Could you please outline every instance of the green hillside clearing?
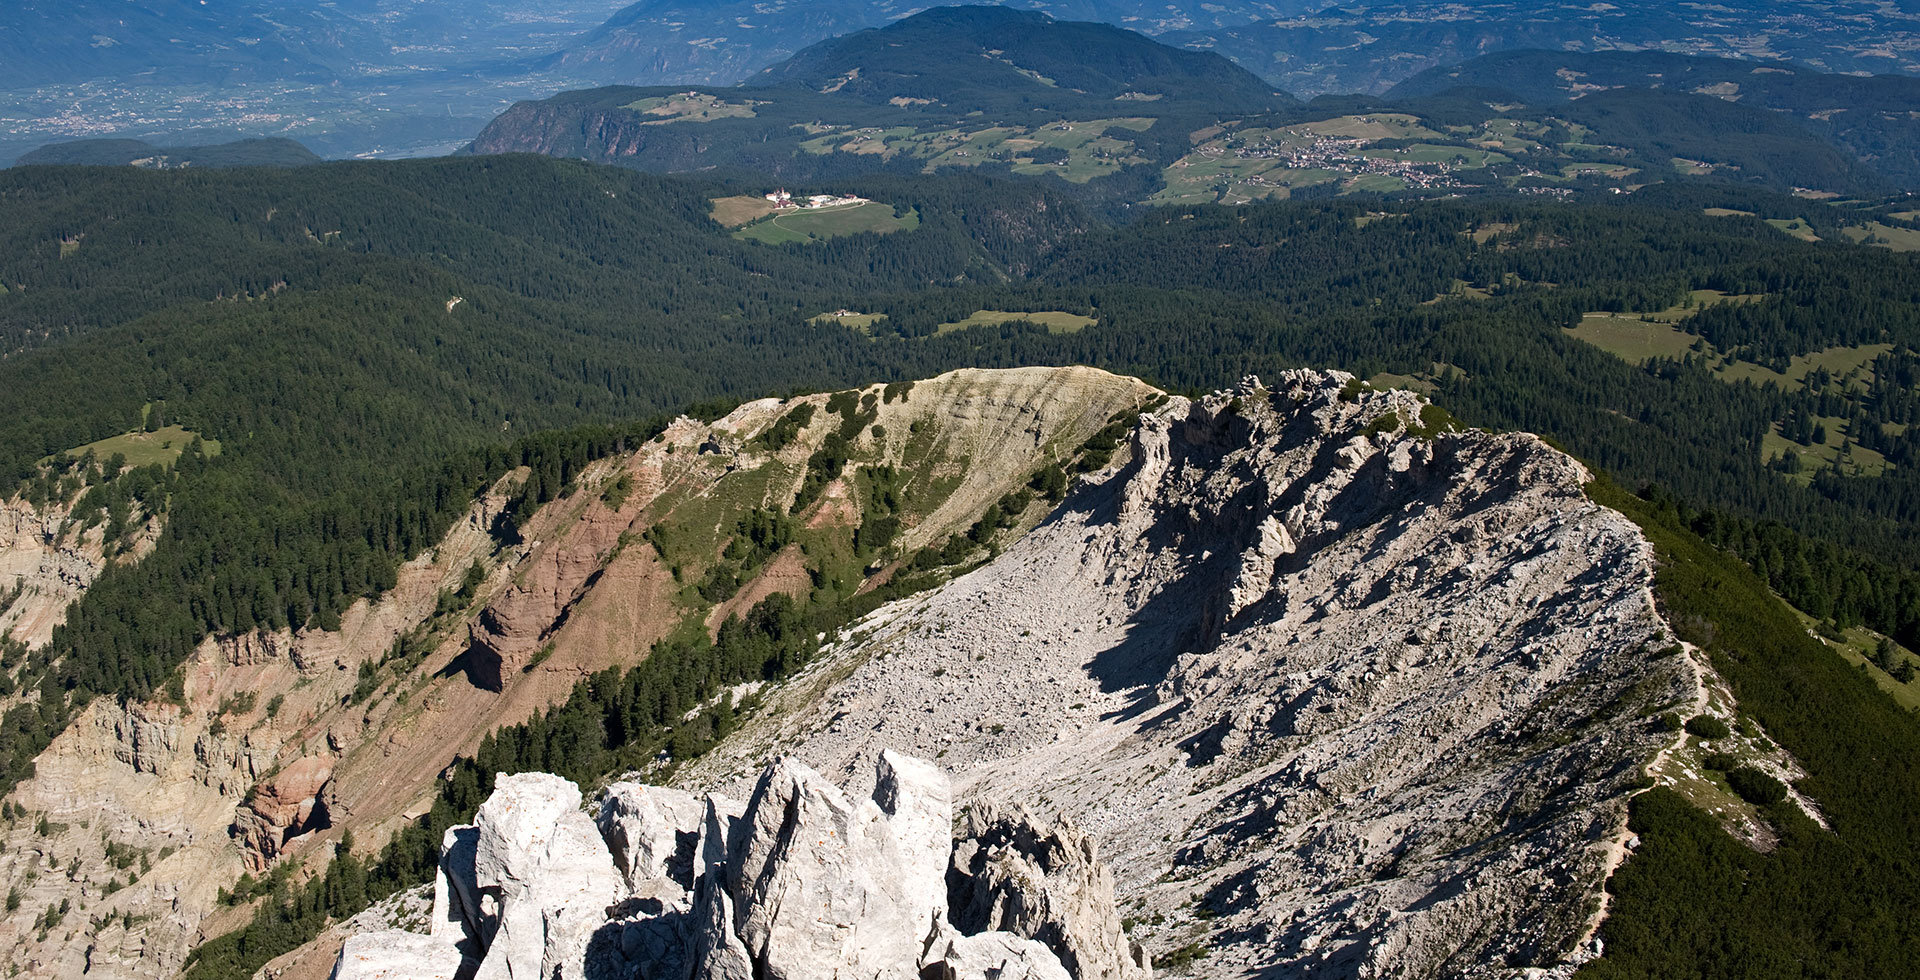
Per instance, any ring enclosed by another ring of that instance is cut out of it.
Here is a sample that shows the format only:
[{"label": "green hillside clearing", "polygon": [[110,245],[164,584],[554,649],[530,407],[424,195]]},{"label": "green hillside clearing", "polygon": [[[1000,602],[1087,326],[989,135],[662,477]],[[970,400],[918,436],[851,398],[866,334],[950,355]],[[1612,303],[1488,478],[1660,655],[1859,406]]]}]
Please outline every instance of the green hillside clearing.
[{"label": "green hillside clearing", "polygon": [[[199,435],[178,425],[168,425],[151,432],[132,432],[100,440],[67,450],[66,455],[77,458],[91,450],[97,459],[106,460],[117,454],[123,455],[129,466],[138,467],[158,463],[170,466]],[[218,455],[220,448],[219,440],[205,439],[203,444],[208,456]]]},{"label": "green hillside clearing", "polygon": [[1071,334],[1098,322],[1093,318],[1061,311],[1014,312],[991,310],[979,310],[963,320],[943,323],[937,327],[936,336],[957,331],[979,327],[994,326],[1010,322],[1029,322],[1043,325],[1050,334]]},{"label": "green hillside clearing", "polygon": [[900,215],[890,206],[872,201],[848,206],[783,212],[748,224],[734,232],[734,237],[769,244],[803,243],[865,232],[884,234],[919,228],[920,216],[916,209]]}]

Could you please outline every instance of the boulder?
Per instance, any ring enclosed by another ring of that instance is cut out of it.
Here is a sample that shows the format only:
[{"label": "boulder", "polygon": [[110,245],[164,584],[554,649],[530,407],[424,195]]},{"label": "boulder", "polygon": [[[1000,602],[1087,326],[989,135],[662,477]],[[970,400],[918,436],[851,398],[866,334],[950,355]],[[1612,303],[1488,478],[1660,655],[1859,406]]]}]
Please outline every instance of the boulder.
[{"label": "boulder", "polygon": [[616,864],[632,890],[639,891],[645,883],[666,879],[683,892],[690,892],[694,882],[695,850],[706,809],[700,800],[683,791],[623,781],[607,787],[596,821]]},{"label": "boulder", "polygon": [[330,980],[454,980],[461,970],[463,958],[458,949],[437,937],[404,931],[388,930],[350,936],[345,940]]},{"label": "boulder", "polygon": [[[951,826],[946,780],[928,765],[902,766],[882,760],[881,778],[896,785],[883,793],[903,816],[897,829],[889,812],[872,799],[855,803],[814,770],[791,760],[776,762],[759,781],[735,840],[725,875],[738,935],[762,977],[778,980],[839,976],[914,977],[945,906],[938,877],[929,875],[927,840],[902,840],[901,831],[924,835],[929,828]],[[707,922],[714,916],[710,908],[696,918]]]},{"label": "boulder", "polygon": [[1127,940],[1116,911],[1111,873],[1099,859],[1092,839],[1067,822],[1051,823],[1032,816],[1022,808],[983,803],[970,806],[962,816],[947,878],[951,921],[965,935],[1004,931],[1045,944],[1075,980],[1134,980],[1152,975],[1145,952]]},{"label": "boulder", "polygon": [[1070,980],[1071,976],[1050,949],[1037,941],[1002,932],[992,932],[971,936],[951,936],[936,947],[937,955],[921,973],[922,980]]},{"label": "boulder", "polygon": [[[624,897],[625,883],[592,819],[580,810],[581,794],[573,783],[554,775],[533,773],[497,776],[495,790],[477,812],[474,878],[483,909],[491,899],[498,920],[476,980],[544,980],[553,974],[548,954],[548,924],[557,910],[576,909],[597,914],[604,922],[605,910]],[[571,925],[586,920],[562,916]],[[569,945],[566,952],[583,952]]]}]

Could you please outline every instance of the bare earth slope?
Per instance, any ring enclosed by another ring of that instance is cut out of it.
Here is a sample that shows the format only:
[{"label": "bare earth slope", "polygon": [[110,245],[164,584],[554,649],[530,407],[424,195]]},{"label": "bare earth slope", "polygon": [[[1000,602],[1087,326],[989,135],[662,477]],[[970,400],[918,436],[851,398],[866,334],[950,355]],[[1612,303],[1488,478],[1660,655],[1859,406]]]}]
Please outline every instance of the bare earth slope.
[{"label": "bare earth slope", "polygon": [[[653,641],[676,629],[713,625],[778,590],[830,602],[887,575],[918,548],[967,529],[988,506],[1158,392],[1141,382],[1086,368],[960,371],[889,391],[877,385],[851,395],[866,422],[849,440],[846,469],[795,515],[794,542],[745,575],[738,592],[717,609],[696,587],[735,534],[736,521],[758,507],[785,515],[817,449],[846,422],[823,395],[752,402],[711,425],[683,418],[652,442],[587,466],[568,493],[541,508],[512,545],[488,534],[526,474],[508,474],[434,550],[406,564],[389,594],[349,609],[340,632],[254,633],[205,641],[184,672],[184,704],[96,702],[39,757],[37,774],[8,797],[23,815],[0,823],[0,892],[17,891],[19,906],[0,915],[0,972],[16,968],[24,975],[153,978],[174,976],[194,943],[244,924],[252,908],[217,901],[243,874],[296,864],[298,878],[321,871],[343,831],[351,830],[363,855],[432,801],[442,770],[496,727],[517,723],[567,696],[581,676],[644,659]],[[56,551],[40,514],[10,512],[12,537],[0,537],[0,574],[16,568],[29,587],[17,607],[36,618],[0,622],[42,636],[99,569],[87,537]],[[883,466],[899,469],[900,539],[866,560],[852,554],[863,469]],[[772,450],[755,437],[804,403],[815,413],[789,444]],[[485,578],[466,605],[447,605],[477,561]],[[325,976],[333,951],[274,965]],[[65,903],[69,912],[43,930],[45,915]],[[660,528],[660,549],[642,538]],[[1037,503],[1019,527],[1041,518]]]},{"label": "bare earth slope", "polygon": [[1657,655],[1673,643],[1650,598],[1651,551],[1631,522],[1586,500],[1582,466],[1530,436],[1447,432],[1410,392],[1368,392],[1342,375],[1299,372],[1193,403],[1178,399],[1141,423],[1129,461],[1089,481],[1046,521],[990,564],[932,593],[880,609],[780,692],[767,712],[680,776],[688,787],[740,793],[771,757],[789,753],[859,793],[882,748],[934,759],[952,774],[959,798],[1003,798],[1067,816],[1091,832],[1115,870],[1121,905],[1155,956],[1208,954],[1193,966],[1206,977],[1519,975],[1525,968],[1567,969],[1591,955],[1603,883],[1624,832],[1625,798],[1647,762],[1667,741],[1652,716],[1697,692],[1684,657]]}]

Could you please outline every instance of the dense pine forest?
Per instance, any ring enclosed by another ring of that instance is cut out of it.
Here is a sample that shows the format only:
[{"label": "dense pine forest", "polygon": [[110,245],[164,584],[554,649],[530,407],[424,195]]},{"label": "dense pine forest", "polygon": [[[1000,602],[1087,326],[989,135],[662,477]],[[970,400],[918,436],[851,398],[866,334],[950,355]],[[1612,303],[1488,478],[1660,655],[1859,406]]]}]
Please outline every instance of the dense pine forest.
[{"label": "dense pine forest", "polygon": [[[1118,210],[1057,182],[1014,178],[877,176],[834,187],[919,212],[918,229],[771,246],[735,238],[707,216],[714,198],[766,189],[725,178],[664,178],[537,157],[505,157],[221,172],[27,167],[0,176],[0,476],[20,495],[125,523],[133,509],[166,515],[161,541],[146,560],[109,569],[41,652],[7,659],[6,689],[26,691],[0,722],[0,788],[11,786],[74,711],[92,697],[167,697],[179,665],[203,637],[263,627],[329,628],[356,597],[376,595],[506,468],[531,466],[530,504],[556,494],[586,462],[647,435],[674,411],[713,415],[736,399],[927,376],[956,367],[1085,363],[1188,391],[1294,366],[1339,367],[1381,384],[1415,384],[1469,424],[1541,432],[1630,488],[1659,487],[1643,521],[1671,528],[1670,549],[1723,547],[1800,609],[1835,628],[1863,624],[1920,646],[1920,259],[1847,240],[1822,205],[1750,191],[1657,187],[1592,203],[1364,200]],[[208,950],[198,969],[219,976],[412,876],[443,827],[476,805],[495,766],[596,775],[726,678],[776,676],[799,662],[818,623],[777,605],[757,610],[713,649],[666,651],[629,675],[592,678],[566,707],[497,738],[371,873],[353,862],[281,904],[253,950],[243,936]],[[68,461],[66,450],[164,422],[196,435],[170,466]],[[1754,666],[1734,678],[1788,743],[1793,692],[1770,694]],[[1852,742],[1814,731],[1792,749],[1828,779]],[[871,314],[859,330],[815,317],[839,308]],[[1840,862],[1797,828],[1788,847]],[[1873,854],[1911,862],[1911,852],[1875,837]],[[1650,794],[1635,820],[1674,820]],[[1823,242],[1782,232],[1787,218],[1806,220]],[[956,329],[978,310],[1017,314]],[[1073,314],[1079,329],[1050,328],[1047,314]],[[1649,962],[1668,938],[1642,937]]]}]

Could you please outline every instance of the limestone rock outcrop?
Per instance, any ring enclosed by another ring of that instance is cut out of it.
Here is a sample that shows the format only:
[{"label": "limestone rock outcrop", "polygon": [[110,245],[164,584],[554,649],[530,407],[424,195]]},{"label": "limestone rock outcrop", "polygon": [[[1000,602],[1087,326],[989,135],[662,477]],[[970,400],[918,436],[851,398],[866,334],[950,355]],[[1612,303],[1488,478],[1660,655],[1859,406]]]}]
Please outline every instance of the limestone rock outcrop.
[{"label": "limestone rock outcrop", "polygon": [[306,833],[331,827],[331,810],[338,805],[331,791],[333,762],[330,758],[310,756],[297,760],[259,784],[238,811],[229,833],[243,844],[243,854],[253,872],[265,871],[281,852],[288,840]]},{"label": "limestone rock outcrop", "polygon": [[1048,825],[1018,808],[980,802],[967,808],[961,819],[947,881],[952,922],[965,933],[1006,932],[1038,941],[1053,952],[1076,980],[1126,980],[1150,969],[1145,951],[1128,941],[1117,915],[1111,872],[1099,861],[1095,841],[1068,823]]},{"label": "limestone rock outcrop", "polygon": [[[1592,934],[1638,775],[1669,738],[1656,723],[1662,706],[1691,699],[1699,683],[1678,657],[1653,656],[1675,640],[1652,600],[1653,552],[1635,525],[1585,496],[1586,469],[1535,437],[1458,428],[1412,392],[1374,390],[1339,372],[1294,371],[1195,400],[1176,397],[1141,418],[1131,442],[1107,469],[1089,474],[1049,518],[986,565],[930,593],[880,608],[778,690],[732,736],[676,776],[682,786],[737,792],[774,756],[800,760],[857,794],[881,749],[941,760],[963,805],[1010,799],[1059,811],[1098,844],[1134,925],[1126,937],[1210,977],[1385,977],[1565,975],[1593,955]],[[952,898],[956,924],[1030,927],[1075,906],[1066,875],[1008,901],[993,890],[1076,848],[1067,837],[975,854],[984,874]],[[968,920],[977,893],[989,917]]]},{"label": "limestone rock outcrop", "polygon": [[331,980],[455,980],[461,970],[462,958],[458,950],[429,935],[399,931],[382,931],[350,936],[345,941]]},{"label": "limestone rock outcrop", "polygon": [[1046,946],[1032,939],[1021,938],[1007,933],[989,933],[979,935],[954,937],[937,946],[938,958],[922,976],[923,980],[1074,980],[1072,976]]},{"label": "limestone rock outcrop", "polygon": [[700,824],[706,812],[702,801],[683,791],[631,782],[619,782],[608,787],[596,821],[629,888],[637,890],[652,882],[669,881],[683,891],[691,890],[696,876],[696,855]]},{"label": "limestone rock outcrop", "polygon": [[594,821],[580,809],[581,795],[574,783],[543,773],[499,776],[494,793],[477,813],[473,880],[484,920],[472,924],[478,933],[491,935],[477,975],[478,980],[543,980],[552,976],[556,967],[575,974],[591,930],[605,920],[605,909],[624,897],[626,886]]},{"label": "limestone rock outcrop", "polygon": [[[509,980],[811,980],[835,976],[901,980],[1082,980],[1147,977],[1146,969],[1118,961],[1110,947],[1121,939],[1109,881],[1085,839],[1069,830],[1042,828],[1023,813],[963,824],[993,836],[954,841],[950,782],[932,763],[884,751],[877,759],[872,798],[855,800],[805,765],[779,760],[764,772],[744,809],[716,795],[700,801],[681,791],[621,782],[610,787],[590,820],[572,783],[546,774],[503,775],[471,825],[447,833],[428,934],[386,931],[353,936],[342,948],[334,980],[424,980],[455,976]],[[959,872],[965,880],[981,879],[979,894],[1019,912],[998,917],[1007,929],[972,928],[948,920],[948,895],[957,855],[965,853],[971,870],[983,854],[1018,873]],[[1065,949],[1080,967],[1069,970],[1056,951]]]}]

